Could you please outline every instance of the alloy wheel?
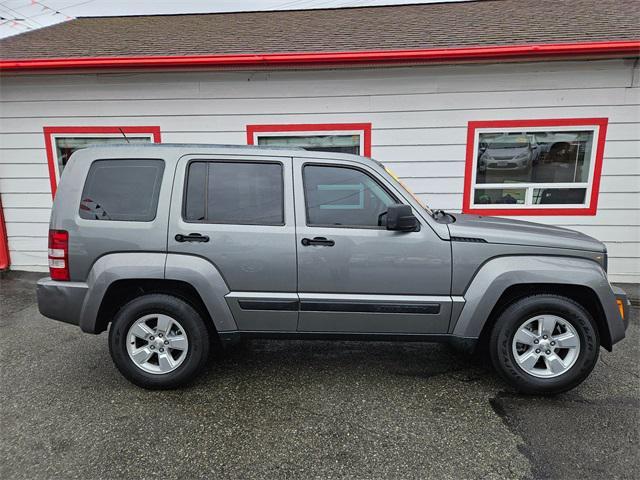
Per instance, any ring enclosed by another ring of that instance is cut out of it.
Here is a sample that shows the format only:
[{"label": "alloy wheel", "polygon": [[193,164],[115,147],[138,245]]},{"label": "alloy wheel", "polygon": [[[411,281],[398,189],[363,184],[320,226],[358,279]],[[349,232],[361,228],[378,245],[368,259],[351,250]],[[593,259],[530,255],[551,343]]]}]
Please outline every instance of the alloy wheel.
[{"label": "alloy wheel", "polygon": [[127,334],[127,350],[130,358],[136,366],[147,373],[156,374],[166,374],[175,370],[182,364],[186,357],[189,346],[187,336],[181,324],[173,318],[164,314],[148,314],[136,320],[131,326]]},{"label": "alloy wheel", "polygon": [[540,378],[553,378],[562,375],[571,369],[578,358],[580,351],[580,339],[576,329],[570,322],[558,316],[545,314],[528,319],[517,329],[512,341],[512,349],[513,355],[519,367],[532,376]]}]

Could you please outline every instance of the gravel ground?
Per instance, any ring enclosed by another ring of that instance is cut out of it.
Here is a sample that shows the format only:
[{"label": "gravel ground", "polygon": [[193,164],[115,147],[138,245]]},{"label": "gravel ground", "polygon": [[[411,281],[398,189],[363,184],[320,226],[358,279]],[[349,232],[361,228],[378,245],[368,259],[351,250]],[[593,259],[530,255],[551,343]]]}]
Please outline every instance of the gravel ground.
[{"label": "gravel ground", "polygon": [[611,353],[604,351],[592,376],[574,391],[552,398],[523,397],[509,390],[492,372],[442,345],[402,343],[255,341],[237,346],[223,358],[212,362],[205,375],[191,388],[170,392],[150,392],[132,386],[118,374],[109,357],[106,336],[83,335],[76,327],[48,320],[38,314],[34,296],[34,276],[11,274],[0,280],[0,478],[182,478],[497,478],[636,478],[640,468],[640,326],[636,307],[626,339]]}]

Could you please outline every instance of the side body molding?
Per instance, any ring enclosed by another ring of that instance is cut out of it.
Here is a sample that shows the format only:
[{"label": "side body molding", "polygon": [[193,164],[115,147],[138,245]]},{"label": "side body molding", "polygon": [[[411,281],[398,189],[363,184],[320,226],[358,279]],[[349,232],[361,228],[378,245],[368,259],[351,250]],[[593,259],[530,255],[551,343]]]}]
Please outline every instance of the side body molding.
[{"label": "side body molding", "polygon": [[491,259],[481,267],[468,287],[464,295],[466,302],[457,320],[453,318],[450,331],[454,336],[477,338],[497,301],[505,290],[512,285],[529,284],[561,284],[585,286],[591,289],[598,298],[603,309],[606,323],[611,339],[611,343],[615,343],[625,337],[625,330],[617,311],[616,300],[603,269],[594,262],[586,259],[554,256],[504,256]]},{"label": "side body molding", "polygon": [[229,293],[226,282],[217,268],[210,262],[200,257],[190,255],[174,254],[166,254],[165,279],[183,281],[193,286],[200,295],[213,321],[218,333],[233,331],[237,331],[237,326],[231,311],[224,297]]},{"label": "side body molding", "polygon": [[88,292],[83,303],[80,318],[80,326],[83,332],[95,333],[98,313],[100,305],[109,286],[117,280],[142,278],[149,279],[163,279],[166,254],[162,253],[116,253],[103,256],[94,263],[87,279]]}]

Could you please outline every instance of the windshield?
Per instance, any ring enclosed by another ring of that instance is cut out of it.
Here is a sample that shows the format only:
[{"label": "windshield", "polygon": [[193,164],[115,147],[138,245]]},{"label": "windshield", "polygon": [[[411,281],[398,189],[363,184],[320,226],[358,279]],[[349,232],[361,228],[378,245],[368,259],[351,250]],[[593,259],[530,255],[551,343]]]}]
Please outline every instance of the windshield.
[{"label": "windshield", "polygon": [[379,162],[378,162],[384,169],[397,183],[400,187],[404,190],[423,208],[427,211],[429,215],[433,216],[433,212],[420,198],[415,195],[389,167]]},{"label": "windshield", "polygon": [[504,149],[525,148],[529,146],[529,144],[527,143],[492,143],[489,145],[489,149]]},{"label": "windshield", "polygon": [[515,135],[509,134],[511,135],[501,135],[496,137],[490,138],[485,137],[484,141],[487,148],[490,149],[511,149],[526,148],[530,146],[531,142],[528,136],[519,134]]}]

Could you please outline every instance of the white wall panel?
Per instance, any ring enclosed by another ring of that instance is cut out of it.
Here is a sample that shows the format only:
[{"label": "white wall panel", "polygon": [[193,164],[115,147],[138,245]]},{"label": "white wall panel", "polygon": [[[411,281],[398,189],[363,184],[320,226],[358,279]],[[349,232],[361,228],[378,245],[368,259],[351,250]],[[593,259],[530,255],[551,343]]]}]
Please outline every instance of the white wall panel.
[{"label": "white wall panel", "polygon": [[9,238],[17,236],[29,236],[47,238],[49,226],[48,220],[45,222],[14,222],[6,223],[7,235]]},{"label": "white wall panel", "polygon": [[51,189],[49,179],[47,178],[35,178],[37,179],[26,178],[10,179],[0,178],[0,193],[4,194],[7,193],[50,193]]},{"label": "white wall panel", "polygon": [[49,222],[51,213],[51,209],[43,208],[3,208],[6,223],[17,222]]},{"label": "white wall panel", "polygon": [[2,195],[2,203],[4,208],[51,208],[52,204],[52,198],[50,193],[42,194],[37,194],[33,193],[27,194],[11,194],[7,193]]},{"label": "white wall panel", "polygon": [[[31,148],[9,149],[0,149],[0,164],[14,163],[29,164],[41,164],[46,161],[46,156],[44,146],[44,138],[42,133],[40,133],[40,141],[42,145],[41,147]],[[6,134],[8,136],[14,134]]]},{"label": "white wall panel", "polygon": [[12,250],[10,253],[11,268],[16,270],[37,271],[48,271],[48,263],[47,252],[46,250],[32,251],[28,251]]},{"label": "white wall panel", "polygon": [[45,237],[8,237],[9,246],[10,250],[15,251],[46,251],[48,247],[48,239]]},{"label": "white wall panel", "polygon": [[372,154],[387,164],[433,207],[458,211],[462,208],[467,123],[471,120],[504,120],[542,118],[608,117],[609,124],[597,216],[522,217],[527,220],[569,226],[605,241],[610,249],[612,278],[640,281],[639,255],[640,233],[640,89],[631,80],[640,73],[630,60],[591,61],[372,69],[259,72],[166,72],[14,76],[4,76],[0,110],[0,192],[4,204],[13,268],[33,269],[46,267],[46,239],[51,201],[42,126],[160,125],[164,142],[197,143],[246,143],[246,124],[275,123],[372,123]]},{"label": "white wall panel", "polygon": [[27,164],[16,164],[0,163],[0,178],[8,179],[11,178],[49,178],[48,168],[47,164],[40,162],[41,163]]},{"label": "white wall panel", "polygon": [[515,69],[513,64],[475,65],[408,67],[392,69],[376,69],[373,76],[370,69],[321,71],[315,70],[264,72],[165,72],[160,75],[149,73],[100,73],[50,76],[46,88],[42,88],[41,79],[38,75],[26,77],[7,77],[2,81],[7,88],[3,95],[4,101],[76,100],[96,100],[159,98],[192,98],[196,97],[221,98],[255,98],[278,97],[289,98],[313,95],[320,96],[401,94],[435,92],[443,93],[512,91],[526,89],[538,90],[628,87],[633,61],[608,60],[590,64],[585,62],[559,62],[520,64]]}]

